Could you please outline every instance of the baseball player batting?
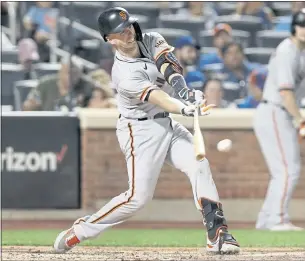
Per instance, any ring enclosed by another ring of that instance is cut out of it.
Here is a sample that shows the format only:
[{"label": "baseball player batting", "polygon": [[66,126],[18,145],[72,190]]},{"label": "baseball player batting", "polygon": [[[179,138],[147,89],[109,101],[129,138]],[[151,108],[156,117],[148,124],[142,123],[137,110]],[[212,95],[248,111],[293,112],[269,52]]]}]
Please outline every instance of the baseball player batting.
[{"label": "baseball player batting", "polygon": [[258,106],[254,120],[254,130],[271,175],[271,177],[265,201],[259,214],[256,226],[257,229],[280,230],[301,230],[301,228],[294,226],[290,221],[288,213],[288,206],[300,174],[300,153],[299,138],[304,138],[305,120],[301,115],[296,101],[295,92],[300,88],[305,88],[304,82],[305,76],[305,8],[293,16],[291,27],[291,37],[287,38],[280,43],[275,52],[271,57],[269,62],[268,75],[265,84],[263,94],[263,99],[260,105]]},{"label": "baseball player batting", "polygon": [[152,199],[159,175],[164,162],[173,166],[186,174],[191,183],[196,207],[203,215],[204,223],[207,229],[207,251],[222,254],[238,253],[240,249],[239,245],[229,232],[216,187],[213,180],[208,160],[196,161],[193,145],[193,138],[190,132],[177,122],[170,118],[169,113],[193,116],[198,105],[202,108],[199,112],[208,111],[211,107],[205,106],[202,92],[189,90],[184,80],[182,68],[172,52],[174,47],[169,46],[163,37],[157,33],[142,33],[136,18],[130,16],[125,9],[117,7],[106,10],[99,16],[98,21],[99,30],[104,40],[114,46],[116,50],[114,64],[112,70],[112,80],[117,90],[118,108],[120,115],[117,124],[116,132],[120,147],[125,156],[129,180],[129,190],[113,199],[95,214],[78,219],[71,228],[60,233],[56,239],[54,246],[55,251],[62,253],[67,251],[84,240],[96,237],[106,229],[126,221]]}]

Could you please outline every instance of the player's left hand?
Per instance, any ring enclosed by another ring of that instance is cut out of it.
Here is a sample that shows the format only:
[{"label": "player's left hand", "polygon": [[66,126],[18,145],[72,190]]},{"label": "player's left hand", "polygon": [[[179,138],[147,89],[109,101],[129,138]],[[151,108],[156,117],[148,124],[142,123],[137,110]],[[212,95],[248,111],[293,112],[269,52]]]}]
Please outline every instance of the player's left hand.
[{"label": "player's left hand", "polygon": [[195,104],[190,104],[182,109],[181,114],[185,116],[194,116],[195,110],[198,110],[198,115],[201,116],[205,116],[210,114],[210,110],[216,106],[214,104],[206,105],[206,101],[205,99],[200,102],[194,103]]},{"label": "player's left hand", "polygon": [[199,109],[199,115],[202,116],[209,115],[211,109],[216,107],[216,105],[215,104],[211,104],[207,105],[206,100],[207,99],[203,99],[201,102],[197,103],[197,105]]}]

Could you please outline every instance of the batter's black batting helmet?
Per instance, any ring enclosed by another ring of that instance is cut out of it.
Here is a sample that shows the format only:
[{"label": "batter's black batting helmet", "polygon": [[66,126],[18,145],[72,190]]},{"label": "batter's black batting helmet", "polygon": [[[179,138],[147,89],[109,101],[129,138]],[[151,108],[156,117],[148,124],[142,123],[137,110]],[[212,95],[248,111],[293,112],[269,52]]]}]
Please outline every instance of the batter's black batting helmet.
[{"label": "batter's black batting helmet", "polygon": [[293,15],[291,26],[291,34],[294,35],[295,33],[295,26],[297,25],[303,27],[305,27],[305,8],[304,8],[300,11],[299,11]]},{"label": "batter's black batting helmet", "polygon": [[142,33],[139,25],[137,22],[138,19],[134,17],[131,17],[127,10],[123,8],[119,7],[114,7],[116,8],[112,8],[108,9],[99,15],[98,20],[98,25],[99,31],[105,41],[106,43],[107,41],[106,35],[113,33],[119,33],[123,31],[123,30],[131,25],[133,25],[136,33],[136,40],[141,42],[142,38]]}]

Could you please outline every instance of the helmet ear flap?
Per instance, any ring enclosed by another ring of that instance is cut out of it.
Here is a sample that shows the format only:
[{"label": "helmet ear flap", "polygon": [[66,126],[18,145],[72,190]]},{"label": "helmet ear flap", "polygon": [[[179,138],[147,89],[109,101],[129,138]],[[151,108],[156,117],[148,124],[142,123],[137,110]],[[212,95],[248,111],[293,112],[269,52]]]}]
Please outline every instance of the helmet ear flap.
[{"label": "helmet ear flap", "polygon": [[134,28],[136,33],[136,39],[137,41],[141,41],[143,40],[142,31],[138,23],[139,22],[134,22],[133,25]]}]

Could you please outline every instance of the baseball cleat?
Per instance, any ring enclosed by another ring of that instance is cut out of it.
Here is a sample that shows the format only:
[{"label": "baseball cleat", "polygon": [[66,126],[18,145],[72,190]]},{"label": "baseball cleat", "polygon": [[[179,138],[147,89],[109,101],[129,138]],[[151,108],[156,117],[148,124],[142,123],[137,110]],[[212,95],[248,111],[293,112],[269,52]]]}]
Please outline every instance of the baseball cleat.
[{"label": "baseball cleat", "polygon": [[303,231],[304,229],[300,227],[298,227],[294,225],[291,223],[285,223],[283,224],[279,224],[274,226],[269,229],[271,231]]},{"label": "baseball cleat", "polygon": [[240,247],[238,243],[231,234],[230,235],[227,231],[219,229],[217,237],[215,241],[211,241],[207,235],[207,244],[206,248],[207,252],[217,254],[222,254],[226,255],[233,254],[238,254],[240,251]]},{"label": "baseball cleat", "polygon": [[71,228],[69,229],[64,231],[59,234],[56,239],[54,245],[54,249],[56,253],[64,253],[70,250],[78,244],[80,243],[80,241],[76,236],[73,228]]}]

